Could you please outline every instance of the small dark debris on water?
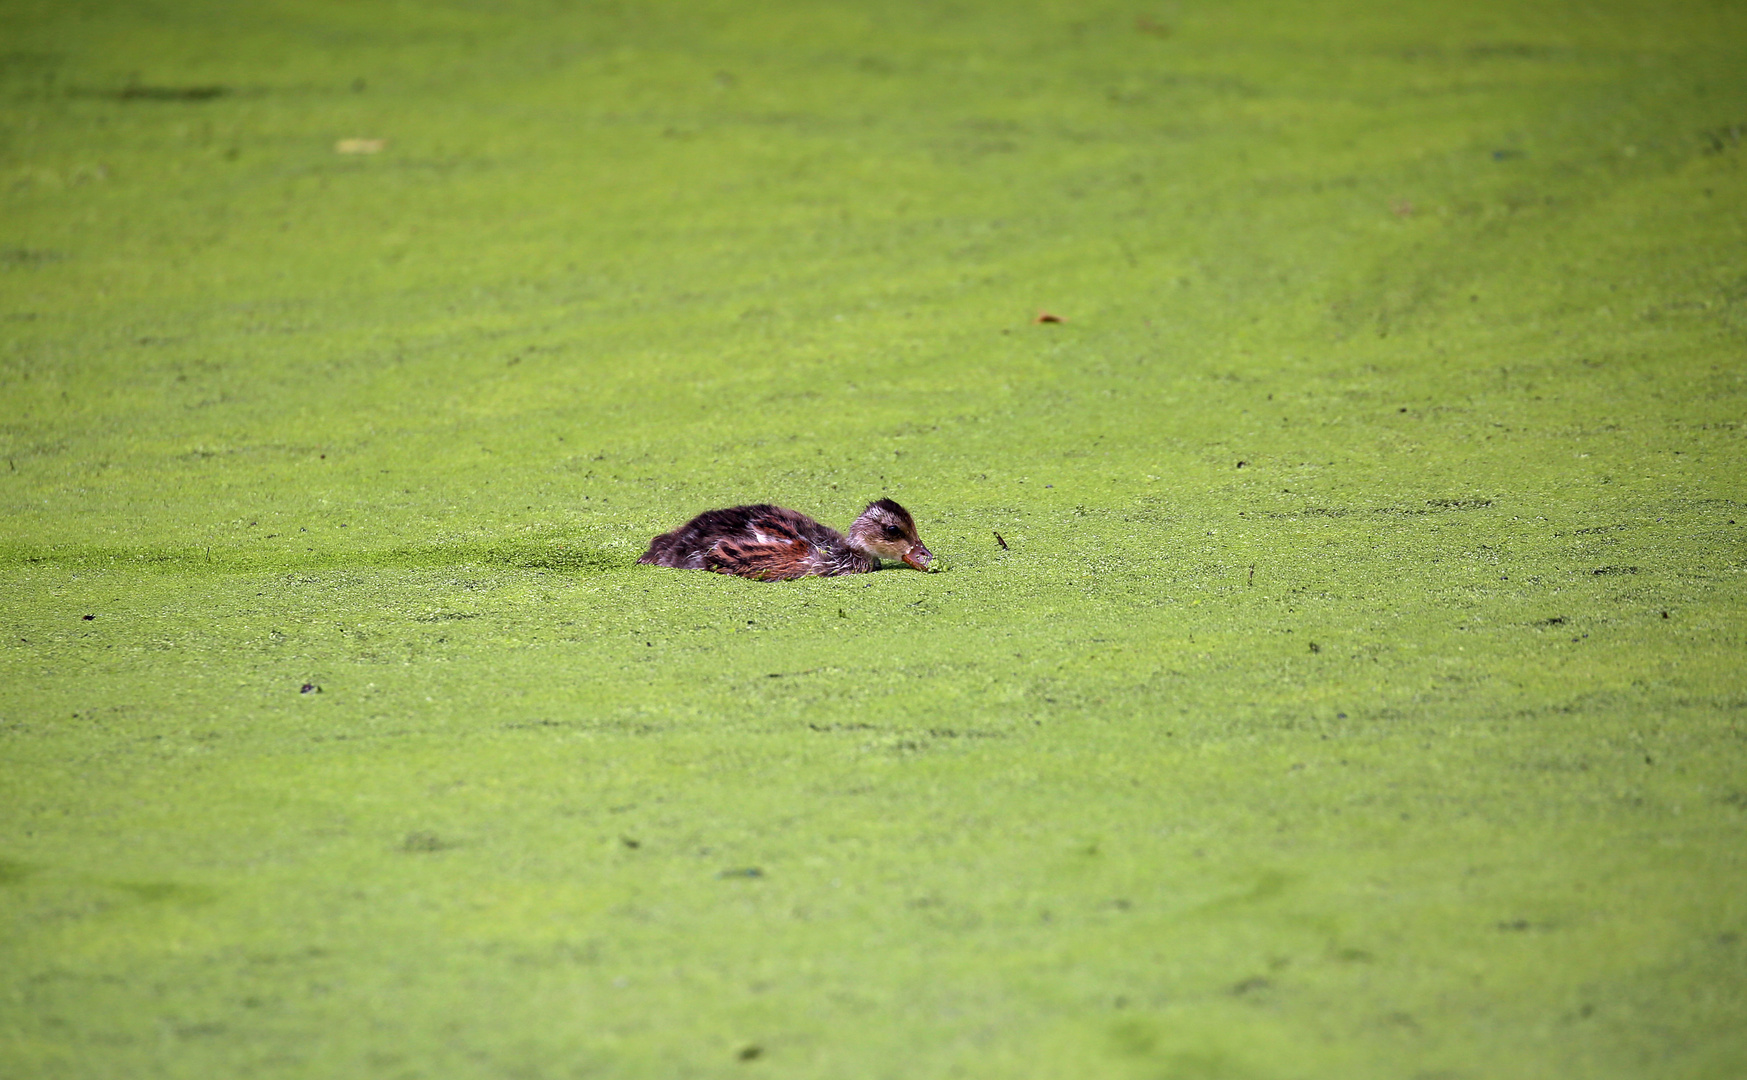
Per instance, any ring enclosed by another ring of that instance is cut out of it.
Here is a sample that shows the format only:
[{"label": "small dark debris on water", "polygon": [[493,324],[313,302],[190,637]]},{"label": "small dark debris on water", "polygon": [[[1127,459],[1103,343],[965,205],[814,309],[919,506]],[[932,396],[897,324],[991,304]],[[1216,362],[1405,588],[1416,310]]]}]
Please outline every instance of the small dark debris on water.
[{"label": "small dark debris on water", "polygon": [[1321,649],[1319,644],[1315,642],[1309,642],[1309,651],[1314,654],[1316,653],[1320,653]]},{"label": "small dark debris on water", "polygon": [[755,1045],[749,1045],[739,1050],[737,1056],[740,1061],[751,1061],[760,1057],[763,1053],[762,1047]]},{"label": "small dark debris on water", "polygon": [[425,853],[443,851],[455,846],[441,839],[434,833],[427,831],[416,831],[407,834],[402,844],[402,850],[411,853]]},{"label": "small dark debris on water", "polygon": [[1709,144],[1706,153],[1719,154],[1741,142],[1743,131],[1747,129],[1747,124],[1736,124],[1730,126],[1713,129],[1702,133]]},{"label": "small dark debris on water", "polygon": [[724,879],[733,878],[760,878],[764,876],[762,869],[757,867],[747,867],[723,870],[717,876]]},{"label": "small dark debris on water", "polygon": [[1502,931],[1517,932],[1527,931],[1531,928],[1531,924],[1526,919],[1515,919],[1517,920],[1502,921],[1497,924],[1497,928]]},{"label": "small dark debris on water", "polygon": [[1518,158],[1523,156],[1521,151],[1509,149],[1497,149],[1491,152],[1492,159],[1496,161],[1500,161]]},{"label": "small dark debris on water", "polygon": [[1238,983],[1231,987],[1231,993],[1240,996],[1251,992],[1270,988],[1272,984],[1270,980],[1258,977],[1252,977]]},{"label": "small dark debris on water", "polygon": [[82,616],[82,621],[94,621],[96,617],[94,614],[86,614]]},{"label": "small dark debris on water", "polygon": [[1036,317],[1032,320],[1035,324],[1056,323],[1065,323],[1067,320],[1063,317],[1056,315],[1045,310],[1040,310]]},{"label": "small dark debris on water", "polygon": [[1389,1023],[1404,1028],[1416,1031],[1421,1027],[1411,1014],[1399,1010],[1388,1014],[1384,1019]]},{"label": "small dark debris on water", "polygon": [[1240,469],[1246,467],[1248,461],[1242,460],[1236,461],[1236,468]]},{"label": "small dark debris on water", "polygon": [[623,846],[628,849],[635,850],[640,848],[641,842],[636,839],[622,836],[620,839]]},{"label": "small dark debris on water", "polygon": [[1247,585],[1253,585],[1256,567],[1252,564],[1248,569]]},{"label": "small dark debris on water", "polygon": [[318,684],[310,683],[304,683],[300,688],[300,694],[322,693],[322,689]]},{"label": "small dark debris on water", "polygon": [[1562,625],[1566,622],[1566,618],[1557,616],[1544,619],[1541,625],[1555,626]]},{"label": "small dark debris on water", "polygon": [[1010,550],[1007,543],[999,532],[993,532],[994,537],[1002,550]]}]

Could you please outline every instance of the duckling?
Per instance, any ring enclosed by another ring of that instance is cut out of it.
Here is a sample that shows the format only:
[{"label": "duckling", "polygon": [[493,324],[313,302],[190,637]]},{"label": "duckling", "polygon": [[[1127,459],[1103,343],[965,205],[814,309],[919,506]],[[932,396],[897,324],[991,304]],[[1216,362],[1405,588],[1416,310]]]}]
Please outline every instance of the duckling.
[{"label": "duckling", "polygon": [[831,576],[870,572],[879,568],[882,559],[899,560],[917,570],[927,570],[933,557],[920,539],[913,517],[898,503],[884,497],[870,504],[851,526],[846,536],[800,512],[767,504],[751,505],[708,511],[675,530],[656,536],[638,563],[678,568],[704,569],[762,580],[786,580],[809,576]]}]

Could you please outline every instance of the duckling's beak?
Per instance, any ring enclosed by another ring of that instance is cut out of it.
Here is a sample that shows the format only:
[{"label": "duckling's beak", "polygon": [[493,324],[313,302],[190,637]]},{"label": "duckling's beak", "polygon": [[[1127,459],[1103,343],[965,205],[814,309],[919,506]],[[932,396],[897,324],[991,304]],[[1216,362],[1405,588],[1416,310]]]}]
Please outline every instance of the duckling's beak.
[{"label": "duckling's beak", "polygon": [[916,544],[904,555],[902,561],[917,570],[926,571],[931,561],[932,556],[926,547],[920,544]]}]

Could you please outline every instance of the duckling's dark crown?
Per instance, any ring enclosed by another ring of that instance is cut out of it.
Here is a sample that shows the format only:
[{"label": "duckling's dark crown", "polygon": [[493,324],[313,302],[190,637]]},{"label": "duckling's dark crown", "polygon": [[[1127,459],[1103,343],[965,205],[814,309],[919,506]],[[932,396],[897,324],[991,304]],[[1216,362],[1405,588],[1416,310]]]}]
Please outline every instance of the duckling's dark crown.
[{"label": "duckling's dark crown", "polygon": [[909,512],[896,502],[888,498],[882,498],[869,504],[863,512],[864,515],[877,509],[895,516],[906,526],[914,527],[914,521]]}]

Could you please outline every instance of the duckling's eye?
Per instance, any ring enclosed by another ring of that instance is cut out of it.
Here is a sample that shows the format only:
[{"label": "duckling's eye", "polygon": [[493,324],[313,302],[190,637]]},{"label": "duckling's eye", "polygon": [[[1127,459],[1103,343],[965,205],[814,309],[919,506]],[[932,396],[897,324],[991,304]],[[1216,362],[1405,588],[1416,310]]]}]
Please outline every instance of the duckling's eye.
[{"label": "duckling's eye", "polygon": [[885,537],[889,539],[899,539],[902,535],[902,529],[896,525],[888,524],[883,529]]}]

